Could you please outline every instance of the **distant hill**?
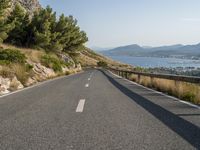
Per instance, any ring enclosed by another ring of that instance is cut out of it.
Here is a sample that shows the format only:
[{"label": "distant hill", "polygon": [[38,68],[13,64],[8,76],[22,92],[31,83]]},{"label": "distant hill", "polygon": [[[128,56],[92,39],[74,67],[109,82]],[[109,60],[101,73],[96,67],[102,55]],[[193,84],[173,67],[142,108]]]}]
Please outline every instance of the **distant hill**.
[{"label": "distant hill", "polygon": [[105,51],[109,49],[113,49],[110,47],[105,48],[101,47],[94,46],[89,48],[95,51]]},{"label": "distant hill", "polygon": [[104,51],[101,53],[105,55],[118,56],[138,56],[157,57],[173,57],[190,58],[194,58],[199,57],[200,59],[200,43],[196,45],[182,45],[180,44],[168,46],[154,47],[142,47],[136,44],[124,46],[119,47],[105,51]]}]

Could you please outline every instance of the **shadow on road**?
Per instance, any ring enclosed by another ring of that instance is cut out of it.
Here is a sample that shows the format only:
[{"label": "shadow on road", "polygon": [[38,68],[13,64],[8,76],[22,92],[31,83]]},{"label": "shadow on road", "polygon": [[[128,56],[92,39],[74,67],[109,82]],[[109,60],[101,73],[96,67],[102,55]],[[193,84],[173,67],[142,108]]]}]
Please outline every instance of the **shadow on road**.
[{"label": "shadow on road", "polygon": [[177,114],[175,115],[182,116],[200,116],[200,114]]},{"label": "shadow on road", "polygon": [[156,104],[132,91],[115,80],[118,80],[112,77],[106,72],[102,71],[103,74],[107,77],[110,82],[122,92],[129,97],[139,105],[145,109],[150,113],[153,115],[171,129],[187,141],[196,148],[199,149],[200,149],[200,128],[197,126],[172,113]]}]

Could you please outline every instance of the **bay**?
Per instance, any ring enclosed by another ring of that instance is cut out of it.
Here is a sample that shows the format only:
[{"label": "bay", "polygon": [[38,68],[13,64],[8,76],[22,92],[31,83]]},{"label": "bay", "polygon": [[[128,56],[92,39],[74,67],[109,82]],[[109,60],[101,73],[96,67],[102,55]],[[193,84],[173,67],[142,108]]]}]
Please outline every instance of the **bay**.
[{"label": "bay", "polygon": [[149,57],[141,57],[123,56],[107,56],[114,60],[119,61],[123,63],[129,64],[133,66],[137,66],[147,68],[163,67],[168,68],[184,67],[189,67],[200,68],[200,60],[185,59],[173,58],[167,58]]}]

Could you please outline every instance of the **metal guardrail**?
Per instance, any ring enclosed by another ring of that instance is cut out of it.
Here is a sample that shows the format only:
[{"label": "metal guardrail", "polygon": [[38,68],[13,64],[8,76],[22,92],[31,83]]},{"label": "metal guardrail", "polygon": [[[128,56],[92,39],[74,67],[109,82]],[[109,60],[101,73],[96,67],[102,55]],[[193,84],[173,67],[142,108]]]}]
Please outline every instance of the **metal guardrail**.
[{"label": "metal guardrail", "polygon": [[179,75],[163,74],[146,73],[142,72],[130,71],[125,70],[121,70],[113,68],[109,68],[107,69],[119,75],[120,76],[127,78],[129,77],[129,75],[133,74],[138,76],[138,79],[140,79],[140,76],[144,76],[152,78],[152,79],[155,78],[165,79],[178,81],[191,83],[200,84],[200,77],[184,76]]}]

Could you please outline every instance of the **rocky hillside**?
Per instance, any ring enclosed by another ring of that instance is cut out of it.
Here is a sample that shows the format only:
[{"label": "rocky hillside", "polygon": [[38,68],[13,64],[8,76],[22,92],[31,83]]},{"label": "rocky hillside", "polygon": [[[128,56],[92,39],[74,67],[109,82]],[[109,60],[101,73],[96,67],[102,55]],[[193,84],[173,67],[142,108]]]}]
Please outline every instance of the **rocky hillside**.
[{"label": "rocky hillside", "polygon": [[13,6],[18,2],[28,11],[26,12],[30,12],[28,13],[32,16],[34,12],[38,10],[39,9],[41,9],[41,5],[40,5],[38,0],[11,0],[12,6]]},{"label": "rocky hillside", "polygon": [[43,81],[62,75],[66,75],[74,73],[76,73],[82,70],[80,63],[75,62],[67,53],[58,55],[51,53],[46,53],[45,51],[32,49],[20,48],[14,46],[2,44],[0,44],[0,95],[8,93],[34,84]]}]

